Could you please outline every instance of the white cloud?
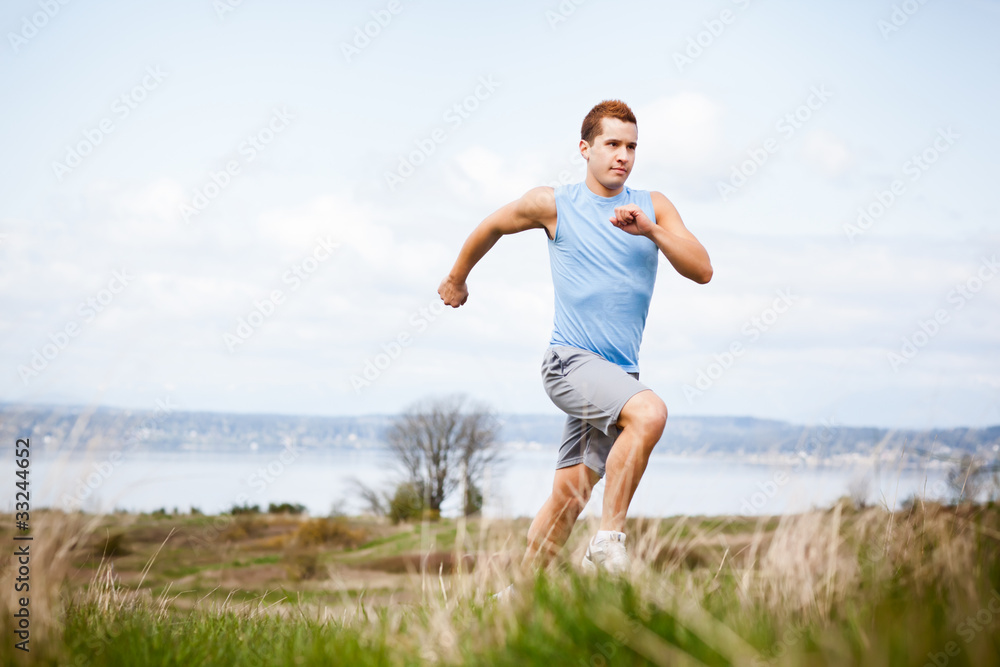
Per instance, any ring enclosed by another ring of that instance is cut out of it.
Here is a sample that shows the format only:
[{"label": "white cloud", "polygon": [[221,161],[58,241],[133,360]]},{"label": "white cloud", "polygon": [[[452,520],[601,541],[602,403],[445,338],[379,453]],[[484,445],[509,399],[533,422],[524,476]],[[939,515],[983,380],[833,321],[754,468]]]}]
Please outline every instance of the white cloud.
[{"label": "white cloud", "polygon": [[679,172],[689,170],[703,171],[713,167],[723,149],[723,107],[704,94],[695,92],[683,92],[637,107],[636,112],[639,129],[639,149],[641,158],[656,166]]},{"label": "white cloud", "polygon": [[[91,400],[94,378],[114,378],[105,401],[150,405],[168,384],[176,387],[178,402],[193,408],[347,413],[398,409],[428,391],[460,387],[516,411],[549,410],[537,379],[537,366],[551,330],[552,296],[544,234],[538,230],[503,239],[472,272],[468,305],[444,313],[419,334],[410,317],[436,300],[436,287],[471,228],[513,191],[535,185],[554,164],[513,159],[478,147],[464,152],[445,171],[466,187],[465,196],[437,197],[420,189],[407,198],[362,200],[336,191],[242,217],[220,204],[205,219],[189,226],[161,214],[183,196],[170,180],[135,186],[107,184],[92,188],[80,209],[58,214],[45,232],[32,218],[6,219],[8,271],[2,274],[6,309],[20,314],[17,326],[5,326],[5,366],[15,368],[74,314],[77,302],[101,288],[124,258],[137,275],[135,283],[26,391],[13,374],[0,389],[6,400]],[[1000,369],[982,362],[998,326],[997,282],[988,284],[913,363],[893,374],[884,356],[938,307],[949,307],[945,293],[978,268],[983,239],[950,242],[887,239],[874,232],[852,246],[844,236],[738,235],[708,226],[698,235],[712,253],[717,275],[707,287],[684,280],[664,260],[643,345],[643,377],[685,412],[756,414],[809,421],[837,406],[840,421],[890,424],[917,420],[913,405],[931,404],[941,376],[974,406],[994,395]],[[801,298],[698,404],[689,407],[679,389],[735,340],[749,343],[740,329],[788,287]],[[235,355],[226,351],[221,338],[272,288],[284,289],[289,299]],[[355,394],[349,378],[401,333],[413,334],[413,345],[362,395]],[[284,270],[310,254],[317,236],[341,242],[341,250],[294,294],[281,280]],[[893,394],[876,420],[865,391]],[[979,418],[950,405],[947,420]]]},{"label": "white cloud", "polygon": [[483,206],[494,209],[519,197],[531,188],[545,184],[557,178],[558,172],[551,153],[545,158],[535,153],[527,153],[508,158],[493,150],[482,146],[473,146],[455,155],[455,166],[446,169],[446,185],[454,194],[471,203],[477,202],[482,218],[491,211],[482,212]]},{"label": "white cloud", "polygon": [[[704,191],[713,186],[711,179],[723,168],[723,106],[699,92],[682,92],[635,108],[639,128],[639,145],[632,182],[655,180],[674,189],[679,187]],[[473,146],[456,155],[453,166],[445,169],[445,184],[452,193],[466,201],[494,207],[507,203],[533,187],[558,181],[577,182],[585,177],[585,164],[573,151],[564,151],[566,157],[559,159],[554,157],[559,149],[554,147],[543,152],[532,151],[514,154],[481,146]]]}]

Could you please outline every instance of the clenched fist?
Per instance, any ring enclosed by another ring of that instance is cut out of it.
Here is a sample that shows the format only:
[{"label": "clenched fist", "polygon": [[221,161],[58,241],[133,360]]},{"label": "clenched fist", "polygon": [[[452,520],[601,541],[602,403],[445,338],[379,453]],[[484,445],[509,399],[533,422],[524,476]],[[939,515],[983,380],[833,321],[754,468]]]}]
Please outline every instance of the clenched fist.
[{"label": "clenched fist", "polygon": [[631,204],[615,207],[615,215],[609,219],[615,226],[624,231],[634,235],[647,235],[656,227],[656,223],[649,219],[639,206]]},{"label": "clenched fist", "polygon": [[459,283],[448,276],[441,283],[438,289],[438,294],[446,305],[457,308],[465,303],[468,298],[468,289],[465,282]]}]

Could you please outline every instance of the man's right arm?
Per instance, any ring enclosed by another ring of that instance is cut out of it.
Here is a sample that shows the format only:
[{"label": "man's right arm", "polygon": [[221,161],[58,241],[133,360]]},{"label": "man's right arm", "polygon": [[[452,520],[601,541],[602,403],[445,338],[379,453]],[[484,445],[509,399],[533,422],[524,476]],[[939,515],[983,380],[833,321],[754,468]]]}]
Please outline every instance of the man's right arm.
[{"label": "man's right arm", "polygon": [[456,308],[464,304],[469,296],[466,281],[473,267],[495,244],[503,235],[516,233],[535,228],[545,229],[549,238],[554,238],[557,218],[553,187],[542,186],[531,189],[519,199],[504,206],[484,219],[473,231],[465,242],[451,271],[440,284],[438,292],[445,304]]}]

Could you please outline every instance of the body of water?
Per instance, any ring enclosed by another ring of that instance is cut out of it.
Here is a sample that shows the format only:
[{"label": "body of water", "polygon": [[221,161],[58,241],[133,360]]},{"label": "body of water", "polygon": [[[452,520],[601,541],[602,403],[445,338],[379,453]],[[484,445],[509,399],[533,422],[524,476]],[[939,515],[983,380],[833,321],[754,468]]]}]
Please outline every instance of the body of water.
[{"label": "body of water", "polygon": [[[228,510],[234,505],[260,505],[263,510],[270,503],[302,503],[313,515],[325,515],[336,509],[354,515],[362,510],[353,478],[378,489],[391,489],[401,476],[386,450],[364,449],[327,452],[249,452],[245,454],[197,453],[146,453],[57,456],[34,450],[31,468],[31,507],[36,509],[45,506],[70,509],[77,505],[88,511],[150,511],[160,508],[185,512],[194,507],[210,515]],[[633,501],[628,515],[664,517],[676,515],[777,514],[828,506],[839,497],[862,490],[871,502],[896,507],[913,494],[938,500],[948,494],[942,469],[897,469],[890,466],[810,467],[803,465],[767,465],[747,462],[653,454]],[[504,463],[491,470],[483,485],[487,517],[534,516],[550,492],[556,457],[555,449],[522,449],[509,452]],[[583,515],[600,515],[604,483],[600,481]],[[0,479],[8,479],[12,490],[15,479],[11,460],[0,464]],[[444,515],[457,515],[458,492],[443,508]],[[13,511],[13,491],[7,495],[7,511]]]}]

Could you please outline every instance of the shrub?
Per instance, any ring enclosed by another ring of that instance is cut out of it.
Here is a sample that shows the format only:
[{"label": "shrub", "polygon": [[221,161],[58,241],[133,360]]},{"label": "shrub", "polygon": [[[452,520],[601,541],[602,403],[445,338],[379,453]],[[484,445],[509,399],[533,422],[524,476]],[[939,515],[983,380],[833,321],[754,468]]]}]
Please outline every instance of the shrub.
[{"label": "shrub", "polygon": [[233,515],[246,514],[260,514],[260,507],[257,505],[250,506],[245,503],[241,506],[233,505],[229,513]]},{"label": "shrub", "polygon": [[93,552],[96,556],[117,557],[127,555],[133,552],[125,546],[125,534],[121,532],[117,532],[108,534],[105,539],[96,541],[93,548]]},{"label": "shrub", "polygon": [[292,581],[302,581],[316,578],[319,571],[318,555],[315,550],[303,550],[298,549],[285,552],[283,560],[287,576]]},{"label": "shrub", "polygon": [[360,528],[353,528],[342,518],[315,518],[302,523],[299,527],[292,542],[301,547],[329,544],[351,548],[363,543],[367,540],[367,534],[365,530]]},{"label": "shrub", "polygon": [[389,502],[389,517],[394,524],[422,517],[424,507],[424,497],[422,485],[414,482],[403,482],[397,488],[395,494]]},{"label": "shrub", "polygon": [[298,515],[303,513],[306,509],[304,505],[298,503],[292,504],[285,502],[280,504],[270,503],[269,504],[267,512],[273,514],[287,514]]},{"label": "shrub", "polygon": [[252,514],[240,516],[230,525],[220,533],[220,538],[229,541],[237,541],[249,538],[255,537],[261,534],[266,526],[266,519],[256,518]]}]

